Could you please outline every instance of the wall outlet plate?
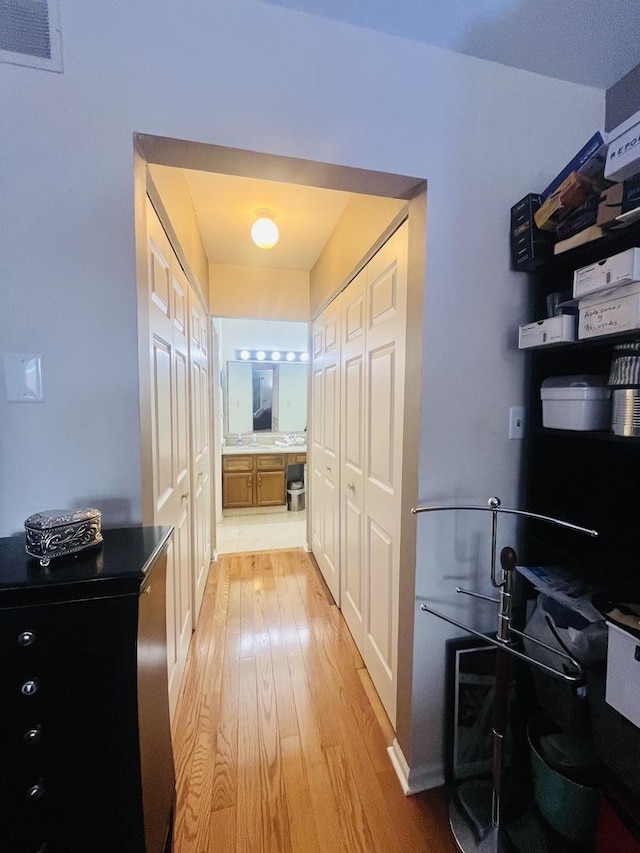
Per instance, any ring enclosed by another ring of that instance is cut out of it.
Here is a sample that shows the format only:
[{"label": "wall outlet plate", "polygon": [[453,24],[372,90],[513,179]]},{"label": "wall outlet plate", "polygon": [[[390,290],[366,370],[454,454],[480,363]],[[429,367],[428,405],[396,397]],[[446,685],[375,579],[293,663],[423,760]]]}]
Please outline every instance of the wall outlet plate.
[{"label": "wall outlet plate", "polygon": [[526,407],[522,406],[512,406],[509,410],[508,437],[510,439],[521,439],[524,437],[526,422]]}]

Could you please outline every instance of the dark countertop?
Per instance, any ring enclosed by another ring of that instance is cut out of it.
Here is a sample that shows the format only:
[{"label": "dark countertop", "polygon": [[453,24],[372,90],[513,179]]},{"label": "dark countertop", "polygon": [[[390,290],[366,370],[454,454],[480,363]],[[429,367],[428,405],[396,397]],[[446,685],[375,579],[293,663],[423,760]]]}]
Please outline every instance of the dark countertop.
[{"label": "dark countertop", "polygon": [[103,544],[75,555],[54,559],[48,567],[41,567],[37,559],[29,556],[25,550],[25,535],[0,538],[0,607],[49,602],[57,600],[137,593],[149,568],[167,543],[172,532],[172,527],[140,527],[134,527],[102,530]]}]

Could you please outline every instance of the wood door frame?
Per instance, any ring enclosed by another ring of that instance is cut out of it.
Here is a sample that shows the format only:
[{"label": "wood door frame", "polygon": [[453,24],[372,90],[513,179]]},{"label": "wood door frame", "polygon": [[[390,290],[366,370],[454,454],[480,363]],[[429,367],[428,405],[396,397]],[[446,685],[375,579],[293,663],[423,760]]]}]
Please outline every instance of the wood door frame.
[{"label": "wood door frame", "polygon": [[[403,432],[403,469],[399,635],[398,641],[403,653],[398,662],[398,690],[397,739],[405,755],[410,755],[413,646],[415,606],[416,520],[409,509],[417,503],[419,466],[423,308],[426,267],[427,225],[427,183],[424,178],[395,174],[227,147],[205,142],[197,142],[136,133],[134,137],[134,188],[136,266],[137,270],[140,384],[141,466],[143,520],[148,524],[152,499],[149,484],[151,474],[150,417],[144,406],[149,388],[149,378],[142,369],[148,359],[148,333],[144,333],[146,307],[141,296],[146,288],[146,231],[144,200],[147,192],[146,171],[147,163],[313,186],[406,201],[409,225],[407,354],[405,368],[405,412]],[[368,259],[364,257],[358,268],[349,270],[321,306],[315,306],[309,321],[310,335],[313,321],[325,305],[344,288]],[[215,533],[215,502],[212,498],[213,529]]]}]

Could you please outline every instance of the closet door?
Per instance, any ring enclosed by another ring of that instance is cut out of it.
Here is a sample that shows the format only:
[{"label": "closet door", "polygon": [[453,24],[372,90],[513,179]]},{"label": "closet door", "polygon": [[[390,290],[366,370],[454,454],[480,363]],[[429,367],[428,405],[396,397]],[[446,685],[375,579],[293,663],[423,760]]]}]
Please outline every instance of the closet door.
[{"label": "closet door", "polygon": [[210,567],[212,537],[211,494],[210,410],[209,401],[209,349],[207,315],[191,286],[189,292],[190,317],[189,332],[191,379],[190,387],[191,397],[191,431],[193,518],[193,606],[194,628],[199,612]]},{"label": "closet door", "polygon": [[397,679],[397,657],[402,477],[402,443],[404,412],[404,386],[407,279],[407,227],[406,222],[383,246],[367,265],[365,359],[365,400],[364,411],[365,433],[364,484],[364,624],[365,640],[361,653],[391,722],[395,727]]},{"label": "closet door", "polygon": [[167,237],[153,208],[148,201],[147,207],[148,239],[148,293],[151,340],[150,345],[154,525],[173,525],[174,533],[169,547],[167,573],[167,619],[169,696],[171,711],[175,707],[186,660],[192,627],[189,414],[189,387],[187,325],[188,308],[187,304],[188,282],[174,255]]},{"label": "closet door", "polygon": [[364,609],[365,581],[364,537],[365,403],[365,305],[367,271],[365,268],[349,285],[343,294],[341,362],[340,380],[341,390],[341,428],[340,439],[341,453],[340,564],[341,586],[341,607],[344,617],[358,647],[362,650],[365,640]]},{"label": "closet door", "polygon": [[325,580],[336,602],[340,604],[340,573],[339,510],[340,504],[338,491],[339,477],[339,427],[340,387],[339,383],[340,359],[340,313],[341,300],[338,296],[322,313],[312,325],[312,383],[313,405],[311,460],[311,493],[313,497],[311,515],[312,550]]}]

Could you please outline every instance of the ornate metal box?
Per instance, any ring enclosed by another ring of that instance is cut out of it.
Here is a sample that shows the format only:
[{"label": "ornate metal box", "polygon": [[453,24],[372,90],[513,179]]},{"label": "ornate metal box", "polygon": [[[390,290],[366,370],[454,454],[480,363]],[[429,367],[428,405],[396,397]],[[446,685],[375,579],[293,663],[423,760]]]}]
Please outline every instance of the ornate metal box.
[{"label": "ornate metal box", "polygon": [[41,566],[48,566],[51,559],[76,553],[87,548],[98,545],[103,541],[101,530],[101,512],[94,508],[84,508],[76,511],[58,510],[49,510],[33,514],[25,520],[26,540],[26,550],[28,554],[39,559]]}]

